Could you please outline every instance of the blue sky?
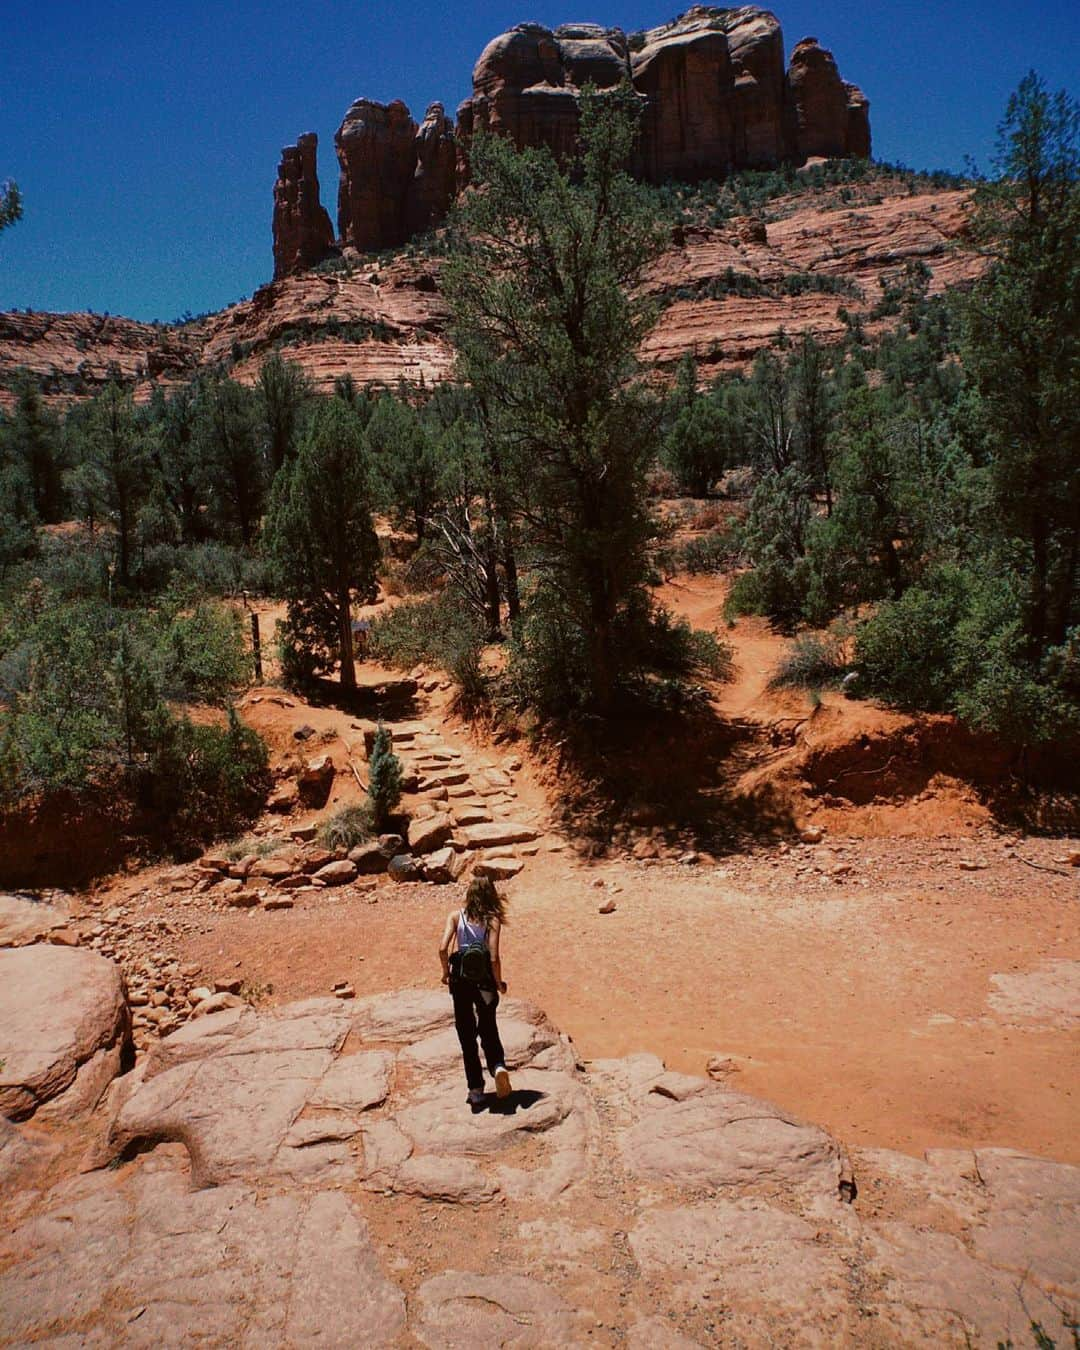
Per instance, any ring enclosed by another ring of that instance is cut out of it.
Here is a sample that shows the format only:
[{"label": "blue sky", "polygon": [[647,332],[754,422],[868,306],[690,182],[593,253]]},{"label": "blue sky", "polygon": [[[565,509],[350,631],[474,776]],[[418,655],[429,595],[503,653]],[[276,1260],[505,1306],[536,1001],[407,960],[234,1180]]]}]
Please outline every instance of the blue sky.
[{"label": "blue sky", "polygon": [[[215,309],[252,291],[271,276],[271,195],[280,148],[306,129],[319,132],[323,202],[335,216],[337,177],[332,134],[355,97],[403,98],[418,118],[431,101],[442,100],[451,114],[469,91],[472,65],[487,39],[519,21],[594,21],[633,29],[662,23],[677,11],[677,0],[590,0],[586,6],[541,0],[452,6],[421,0],[390,4],[335,0],[194,3],[190,0],[5,0],[0,38],[0,178],[16,178],[25,198],[25,218],[0,237],[0,308],[82,309],[169,320],[183,312]],[[916,4],[847,0],[776,0],[788,48],[810,33],[835,51],[844,78],[860,83],[871,100],[875,156],[920,167],[961,167],[965,154],[987,166],[1006,97],[1031,66],[1052,86],[1079,95],[1080,5],[1071,0],[1031,5],[1001,2]]]}]

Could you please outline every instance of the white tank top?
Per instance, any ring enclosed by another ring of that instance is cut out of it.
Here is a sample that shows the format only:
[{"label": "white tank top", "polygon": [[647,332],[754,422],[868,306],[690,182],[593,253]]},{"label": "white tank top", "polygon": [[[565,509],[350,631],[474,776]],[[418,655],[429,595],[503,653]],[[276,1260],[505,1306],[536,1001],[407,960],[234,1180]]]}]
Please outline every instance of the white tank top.
[{"label": "white tank top", "polygon": [[459,952],[467,947],[475,945],[487,945],[488,936],[487,925],[472,923],[466,917],[465,910],[459,912],[457,931],[457,944]]}]

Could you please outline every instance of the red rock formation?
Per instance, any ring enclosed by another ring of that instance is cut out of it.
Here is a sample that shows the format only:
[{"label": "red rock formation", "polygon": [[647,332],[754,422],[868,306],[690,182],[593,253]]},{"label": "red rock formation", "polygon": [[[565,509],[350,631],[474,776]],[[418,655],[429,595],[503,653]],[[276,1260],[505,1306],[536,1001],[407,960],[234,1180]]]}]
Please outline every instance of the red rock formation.
[{"label": "red rock formation", "polygon": [[326,256],[334,247],[333,232],[329,216],[321,204],[317,168],[317,136],[312,132],[298,137],[297,145],[283,148],[274,190],[273,236],[274,243],[275,278],[309,267]]},{"label": "red rock formation", "polygon": [[[858,315],[871,336],[884,331],[895,321],[871,317],[884,281],[902,274],[908,261],[921,260],[932,269],[931,293],[970,284],[987,265],[979,253],[959,246],[969,231],[970,192],[927,190],[913,197],[903,180],[870,178],[856,185],[832,187],[771,201],[769,224],[743,217],[718,227],[689,223],[645,279],[648,291],[671,302],[643,348],[644,359],[670,371],[689,352],[708,370],[746,370],[760,351],[774,349],[781,339],[809,331],[825,342],[841,342],[849,331],[839,310]],[[164,389],[227,363],[235,379],[253,384],[267,356],[276,350],[300,364],[317,389],[330,393],[335,379],[349,373],[360,387],[372,380],[393,388],[400,378],[432,385],[451,376],[454,355],[447,338],[448,309],[439,289],[441,259],[404,255],[380,259],[377,266],[338,272],[312,271],[291,275],[258,290],[250,299],[176,329],[89,314],[0,313],[0,407],[11,408],[21,371],[28,370],[44,383],[49,402],[64,404],[95,394],[118,365],[142,401],[150,396],[153,380]],[[793,297],[782,290],[781,281],[792,274],[853,282],[853,294],[833,294],[827,285]],[[727,294],[723,282],[730,272],[751,276],[766,289],[762,295]],[[328,330],[328,324],[353,330],[348,339]]]},{"label": "red rock formation", "polygon": [[847,154],[852,157],[870,159],[872,144],[869,114],[870,104],[868,99],[859,87],[848,82],[845,86],[848,97],[848,119]]},{"label": "red rock formation", "polygon": [[[519,25],[488,42],[473,70],[473,94],[459,108],[456,136],[440,104],[433,104],[419,129],[403,103],[354,102],[335,138],[341,171],[337,220],[341,243],[366,252],[394,247],[437,224],[468,177],[467,146],[478,130],[505,135],[520,147],[547,146],[562,160],[572,156],[578,137],[580,89],[587,83],[609,89],[628,76],[644,102],[644,114],[637,172],[651,181],[718,179],[740,168],[764,168],[813,156],[869,155],[869,104],[859,89],[841,82],[832,55],[810,38],[799,44],[785,76],[783,34],[774,14],[752,6],[733,9],[695,6],[671,23],[628,37],[620,30],[585,23],[550,29],[533,22]],[[275,201],[275,276],[307,264],[295,238],[304,216],[296,183],[308,181],[297,147],[297,161],[283,159]],[[324,237],[317,229],[309,252],[326,249]]]},{"label": "red rock formation", "polygon": [[838,158],[850,155],[868,158],[870,149],[868,102],[856,86],[845,84],[841,79],[832,53],[820,46],[816,38],[810,37],[801,41],[793,51],[787,80],[793,119],[795,157],[802,160],[812,157]]},{"label": "red rock formation", "polygon": [[429,230],[444,218],[455,195],[457,184],[457,147],[453,125],[447,116],[441,103],[435,103],[428,108],[425,119],[414,136],[414,154],[415,164],[405,203],[405,228],[408,236],[412,236]]},{"label": "red rock formation", "polygon": [[414,175],[417,128],[407,106],[398,99],[388,105],[361,98],[351,105],[334,139],[341,170],[338,203],[338,228],[341,242],[364,252],[401,245],[407,239],[406,202]]},{"label": "red rock formation", "polygon": [[[552,31],[537,24],[522,24],[488,43],[473,72],[474,93],[459,109],[458,135],[463,147],[478,129],[507,135],[519,146],[548,145],[562,158],[572,153],[578,133],[577,96],[584,82],[610,88],[627,74],[646,101],[639,166],[641,174],[652,181],[721,178],[734,169],[767,167],[820,154],[866,153],[869,145],[868,103],[857,89],[842,84],[831,55],[810,39],[795,50],[792,81],[785,76],[783,34],[774,15],[758,8],[722,9],[697,5],[669,24],[627,38],[620,30],[590,25],[563,26]],[[801,114],[804,149],[795,122]]]},{"label": "red rock formation", "polygon": [[363,252],[394,247],[442,221],[457,190],[457,146],[453,128],[440,103],[431,104],[419,129],[406,105],[398,99],[387,106],[362,98],[351,106],[335,138],[341,173],[338,206],[338,223],[341,242]]}]

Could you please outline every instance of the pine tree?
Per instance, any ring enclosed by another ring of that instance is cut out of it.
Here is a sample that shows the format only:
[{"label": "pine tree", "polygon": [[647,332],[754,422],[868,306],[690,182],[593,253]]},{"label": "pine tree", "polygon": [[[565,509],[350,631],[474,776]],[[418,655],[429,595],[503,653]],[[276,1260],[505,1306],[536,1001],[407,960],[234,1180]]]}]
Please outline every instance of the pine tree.
[{"label": "pine tree", "polygon": [[118,580],[123,587],[130,587],[132,556],[138,512],[146,494],[152,465],[147,436],[137,417],[132,396],[116,379],[112,379],[92,402],[81,425],[82,459],[88,467],[85,471],[101,492],[104,505],[116,531]]},{"label": "pine tree", "polygon": [[354,595],[364,602],[376,594],[379,548],[372,521],[370,471],[363,433],[356,417],[340,398],[322,402],[312,416],[295,457],[283,467],[274,484],[265,531],[266,544],[288,608],[287,636],[314,672],[329,670],[339,659],[341,685],[347,692],[356,688],[353,648],[351,606]]},{"label": "pine tree", "polygon": [[221,523],[237,533],[242,544],[246,546],[253,542],[265,501],[267,474],[265,460],[259,445],[256,408],[250,391],[231,379],[216,379],[204,385],[198,396],[198,443],[213,487],[212,506]]},{"label": "pine tree", "polygon": [[294,452],[304,408],[311,395],[311,386],[301,367],[294,362],[286,362],[276,352],[262,366],[256,387],[262,419],[270,475],[275,475]]},{"label": "pine tree", "polygon": [[19,382],[15,406],[7,430],[8,453],[21,466],[32,495],[35,513],[40,523],[57,523],[63,516],[62,476],[64,463],[60,425],[56,417],[45,407],[37,384],[28,377]]},{"label": "pine tree", "polygon": [[438,501],[440,469],[431,436],[410,400],[410,390],[402,384],[396,397],[386,392],[376,403],[366,426],[365,434],[380,484],[383,504],[397,520],[410,523],[419,545],[424,543],[430,517]]},{"label": "pine tree", "polygon": [[1029,659],[1036,661],[1065,642],[1069,630],[1080,622],[1080,374],[1080,105],[1063,92],[1053,96],[1034,72],[1028,75],[1010,100],[999,134],[998,181],[982,188],[975,229],[995,259],[988,274],[974,289],[969,309],[965,363],[981,399],[983,428],[989,451],[994,514],[1001,538],[1020,568]]},{"label": "pine tree", "polygon": [[504,138],[476,136],[469,156],[475,189],[458,206],[452,254],[444,275],[444,291],[450,302],[459,373],[483,406],[503,475],[502,489],[520,526],[531,567],[529,600],[519,637],[533,666],[559,675],[548,685],[573,689],[577,701],[607,713],[620,682],[635,672],[644,643],[627,640],[630,628],[649,624],[648,545],[655,532],[644,484],[659,429],[659,404],[637,377],[639,345],[656,320],[656,311],[639,286],[645,267],[661,251],[665,237],[644,190],[624,172],[632,152],[641,102],[629,87],[581,98],[581,147],[576,162],[562,168],[545,147],[518,151]]}]

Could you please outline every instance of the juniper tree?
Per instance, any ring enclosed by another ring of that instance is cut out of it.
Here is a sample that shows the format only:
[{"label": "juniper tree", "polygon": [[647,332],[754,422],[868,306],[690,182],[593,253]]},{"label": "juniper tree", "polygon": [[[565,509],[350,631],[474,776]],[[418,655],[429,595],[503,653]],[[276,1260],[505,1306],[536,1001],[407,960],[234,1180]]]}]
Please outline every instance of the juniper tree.
[{"label": "juniper tree", "polygon": [[401,799],[402,766],[399,759],[393,751],[391,732],[380,722],[375,737],[369,763],[369,780],[368,791],[371,807],[373,825],[376,830],[382,830]]},{"label": "juniper tree", "polygon": [[329,670],[339,659],[341,685],[347,692],[356,688],[351,613],[353,596],[364,602],[375,596],[379,548],[372,521],[370,469],[363,433],[356,416],[340,398],[322,401],[312,415],[294,458],[286,463],[275,480],[265,530],[266,543],[279,586],[287,602],[287,641],[301,654],[312,674]]}]

